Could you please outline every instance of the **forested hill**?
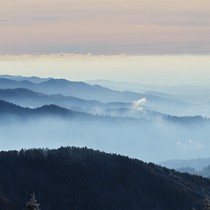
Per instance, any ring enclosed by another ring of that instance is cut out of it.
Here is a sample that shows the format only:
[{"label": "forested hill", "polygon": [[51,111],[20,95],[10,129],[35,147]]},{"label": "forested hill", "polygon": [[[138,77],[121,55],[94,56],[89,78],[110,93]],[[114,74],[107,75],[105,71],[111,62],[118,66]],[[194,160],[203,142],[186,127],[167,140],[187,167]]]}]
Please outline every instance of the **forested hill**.
[{"label": "forested hill", "polygon": [[192,206],[200,210],[203,197],[210,194],[210,180],[199,177],[183,174],[152,164],[147,164],[141,161],[118,155],[108,154],[90,149],[70,147],[62,148],[55,150],[46,150],[38,149],[4,152],[0,152],[0,209],[5,210],[19,210],[24,208],[32,192],[36,194],[41,210],[125,210],[192,210]]}]

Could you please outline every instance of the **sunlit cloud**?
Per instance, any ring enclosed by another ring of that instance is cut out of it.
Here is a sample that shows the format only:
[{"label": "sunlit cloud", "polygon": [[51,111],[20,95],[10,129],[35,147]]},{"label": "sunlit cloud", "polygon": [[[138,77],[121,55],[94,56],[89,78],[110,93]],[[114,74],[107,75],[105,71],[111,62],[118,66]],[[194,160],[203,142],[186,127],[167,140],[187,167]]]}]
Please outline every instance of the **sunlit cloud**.
[{"label": "sunlit cloud", "polygon": [[111,54],[107,55],[99,54],[100,55],[88,53],[89,54],[79,54],[69,53],[65,53],[59,52],[61,53],[42,54],[16,54],[18,55],[10,54],[4,54],[0,55],[0,59],[1,61],[6,60],[4,61],[13,60],[22,60],[24,61],[32,59],[70,59],[98,59],[105,59],[103,58],[109,59],[128,58],[129,56],[125,54]]},{"label": "sunlit cloud", "polygon": [[138,100],[133,102],[131,105],[131,108],[138,111],[143,111],[144,107],[142,106],[145,105],[147,103],[147,99],[146,98],[142,98]]}]

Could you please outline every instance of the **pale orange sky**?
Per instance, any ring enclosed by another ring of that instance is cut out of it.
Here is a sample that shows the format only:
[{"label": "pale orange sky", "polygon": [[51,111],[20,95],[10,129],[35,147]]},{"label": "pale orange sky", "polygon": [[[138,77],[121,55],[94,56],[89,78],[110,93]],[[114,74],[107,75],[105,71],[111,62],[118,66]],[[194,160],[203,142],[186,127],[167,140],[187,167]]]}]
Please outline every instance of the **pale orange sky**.
[{"label": "pale orange sky", "polygon": [[0,0],[1,5],[0,8],[0,54],[45,53],[57,53],[61,52],[78,53],[111,54],[115,53],[140,54],[178,54],[182,53],[195,54],[210,54],[210,0],[117,0],[39,0],[34,1],[28,0]]}]

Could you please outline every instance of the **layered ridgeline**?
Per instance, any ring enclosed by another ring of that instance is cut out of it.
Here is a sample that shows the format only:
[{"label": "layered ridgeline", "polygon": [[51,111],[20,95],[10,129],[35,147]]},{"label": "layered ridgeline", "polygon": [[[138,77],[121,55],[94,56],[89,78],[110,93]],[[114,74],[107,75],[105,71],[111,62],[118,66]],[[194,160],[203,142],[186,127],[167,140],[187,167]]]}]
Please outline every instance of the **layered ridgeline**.
[{"label": "layered ridgeline", "polygon": [[197,209],[202,209],[202,201],[205,196],[210,194],[210,180],[199,177],[176,172],[150,163],[148,164],[136,159],[129,159],[128,157],[96,151],[85,148],[65,147],[56,150],[38,149],[4,152],[0,152],[0,209],[14,210],[23,209],[32,192],[36,193],[38,201],[41,205],[41,209],[52,210],[68,209],[89,210],[99,209],[104,210],[125,210],[129,209],[136,210],[192,210],[193,207]]},{"label": "layered ridgeline", "polygon": [[[75,82],[62,79],[58,79],[50,78],[46,79],[35,77],[28,77],[0,76],[0,99],[8,101],[23,106],[40,106],[51,103],[67,108],[74,108],[76,107],[84,111],[103,113],[104,109],[113,111],[111,113],[105,112],[106,115],[114,112],[114,111],[118,112],[122,108],[131,108],[139,110],[143,107],[148,110],[156,111],[174,115],[197,115],[210,116],[208,95],[204,95],[202,101],[199,97],[199,104],[197,100],[189,103],[187,96],[184,101],[176,94],[166,94],[163,92],[155,92],[154,89],[148,89],[144,93],[122,90],[114,90],[97,85],[92,85],[82,82]],[[152,86],[147,88],[153,88]],[[166,86],[166,92],[168,89]],[[189,95],[193,95],[193,92]]]},{"label": "layered ridgeline", "polygon": [[[198,157],[208,157],[210,144],[209,140],[210,136],[210,122],[208,118],[209,107],[208,103],[201,104],[189,103],[185,100],[183,101],[175,95],[166,94],[163,92],[156,92],[151,89],[144,93],[140,93],[122,90],[114,90],[97,85],[90,85],[83,82],[73,82],[61,79],[30,77],[0,76],[0,131],[1,135],[0,148],[5,150],[38,147],[56,148],[63,145],[85,146],[110,152],[115,152],[148,161],[159,162],[163,160],[179,158],[186,159]],[[201,116],[202,112],[206,114]]]},{"label": "layered ridgeline", "polygon": [[[158,118],[162,120],[162,122],[172,123],[177,124],[184,125],[188,125],[192,124],[193,125],[197,123],[210,124],[210,118],[204,118],[200,116],[187,116],[179,117],[165,114],[153,111],[145,111],[139,114],[136,114],[136,117],[125,116],[123,115],[122,116],[118,115],[114,116],[108,115],[98,115],[90,114],[85,112],[77,111],[62,107],[58,106],[54,104],[44,105],[40,107],[34,108],[25,107],[12,103],[0,99],[0,117],[9,117],[14,118],[19,117],[16,119],[22,119],[27,118],[32,120],[34,119],[30,117],[36,117],[36,116],[44,118],[45,116],[58,117],[63,117],[64,119],[71,120],[71,117],[74,117],[74,119],[79,119],[79,117],[86,117],[86,119],[97,119],[101,120],[106,119],[111,120],[115,120],[117,119],[122,121],[137,122],[144,122],[146,123],[150,121],[152,122]],[[123,110],[122,113],[123,114]]]}]

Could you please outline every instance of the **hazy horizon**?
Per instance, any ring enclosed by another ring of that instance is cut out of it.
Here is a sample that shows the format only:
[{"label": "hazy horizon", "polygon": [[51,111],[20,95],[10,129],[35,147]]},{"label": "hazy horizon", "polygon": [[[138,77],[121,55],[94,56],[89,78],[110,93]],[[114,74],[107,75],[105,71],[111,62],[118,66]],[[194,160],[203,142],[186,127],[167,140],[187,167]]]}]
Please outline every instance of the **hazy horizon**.
[{"label": "hazy horizon", "polygon": [[127,82],[135,82],[143,84],[164,85],[188,85],[209,86],[210,74],[208,74],[210,63],[210,55],[155,55],[151,56],[147,55],[109,55],[73,54],[50,54],[46,55],[4,55],[0,56],[0,74],[21,75],[28,76],[51,77],[62,78],[75,81],[98,80],[124,81]]}]

